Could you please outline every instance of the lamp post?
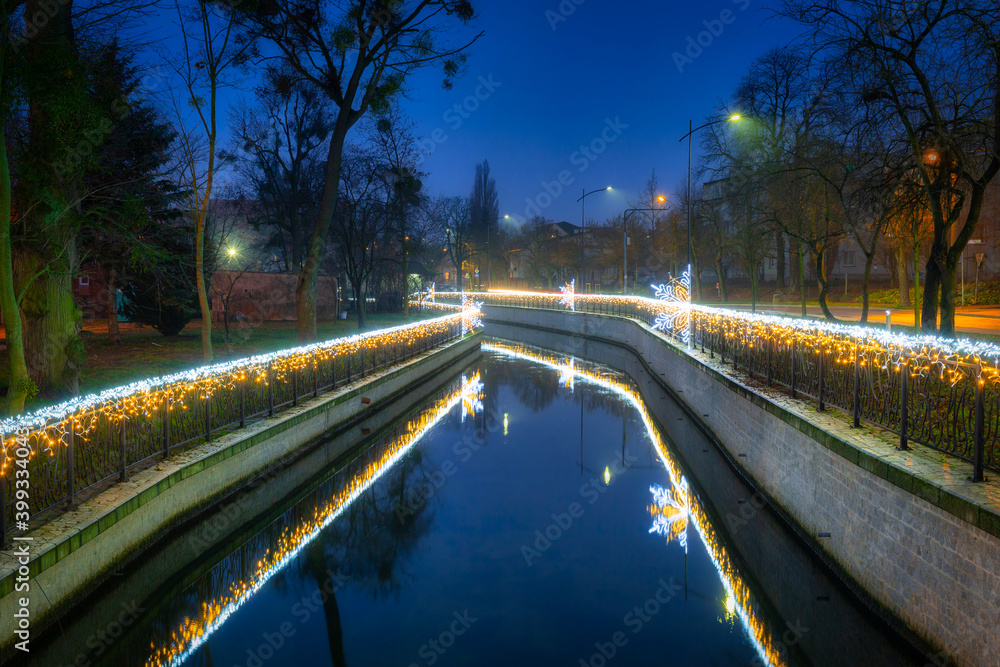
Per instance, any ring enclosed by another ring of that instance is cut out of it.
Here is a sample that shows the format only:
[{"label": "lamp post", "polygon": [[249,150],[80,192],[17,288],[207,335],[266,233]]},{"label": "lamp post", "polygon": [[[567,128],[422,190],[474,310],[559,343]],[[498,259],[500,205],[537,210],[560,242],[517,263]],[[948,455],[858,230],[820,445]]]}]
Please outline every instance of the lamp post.
[{"label": "lamp post", "polygon": [[611,185],[606,187],[588,192],[582,188],[582,196],[576,201],[581,202],[581,230],[580,228],[581,242],[580,287],[581,294],[584,288],[584,253],[585,247],[584,243],[585,219],[585,200],[587,196],[600,192],[613,190]]},{"label": "lamp post", "polygon": [[679,142],[688,139],[688,159],[687,198],[688,202],[687,237],[687,264],[689,276],[691,271],[692,264],[691,263],[692,256],[691,247],[691,231],[693,215],[693,205],[691,193],[692,142],[692,137],[694,133],[709,126],[728,121],[738,121],[741,117],[737,114],[733,114],[728,117],[717,119],[703,124],[696,128],[693,128],[693,121],[689,120],[689,132],[680,138]]},{"label": "lamp post", "polygon": [[[628,243],[627,230],[627,222],[630,214],[639,211],[650,211],[655,212],[667,210],[671,206],[668,204],[662,208],[632,208],[625,211],[623,218],[623,283],[622,294],[626,296],[627,276],[627,247]],[[656,199],[662,203],[666,201],[662,195]]]}]

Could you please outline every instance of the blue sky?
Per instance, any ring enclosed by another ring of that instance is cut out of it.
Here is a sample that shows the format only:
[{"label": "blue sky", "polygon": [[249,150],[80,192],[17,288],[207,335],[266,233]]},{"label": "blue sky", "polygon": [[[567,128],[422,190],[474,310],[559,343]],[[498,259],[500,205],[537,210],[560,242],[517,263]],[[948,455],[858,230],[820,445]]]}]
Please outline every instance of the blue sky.
[{"label": "blue sky", "polygon": [[475,3],[479,16],[471,31],[485,30],[485,34],[468,52],[467,71],[450,92],[441,89],[439,71],[426,70],[414,78],[404,108],[414,120],[427,150],[434,149],[424,160],[428,189],[435,194],[469,194],[476,162],[488,159],[500,193],[501,213],[523,218],[532,200],[544,216],[579,223],[581,188],[592,190],[612,184],[615,192],[594,194],[586,199],[588,219],[602,219],[623,211],[655,168],[665,195],[672,197],[687,172],[687,148],[677,140],[687,131],[688,119],[703,120],[732,93],[749,63],[768,49],[795,39],[797,27],[774,19],[760,0],[708,0],[701,3],[591,0],[481,0]]},{"label": "blue sky", "polygon": [[[612,185],[615,190],[587,197],[587,218],[602,220],[622,212],[642,188],[655,168],[663,194],[672,200],[686,173],[687,146],[678,142],[692,118],[698,125],[730,96],[751,61],[773,47],[791,42],[799,32],[796,26],[773,18],[762,0],[707,0],[698,3],[640,0],[473,0],[478,14],[472,25],[456,30],[451,40],[456,45],[482,31],[486,32],[467,52],[466,69],[450,91],[442,88],[440,67],[426,68],[410,78],[403,110],[414,120],[426,154],[422,165],[429,194],[468,195],[471,191],[475,164],[488,158],[500,195],[500,211],[520,221],[534,212],[556,220],[580,223],[580,193]],[[180,49],[174,9],[164,7],[157,21],[145,22],[153,39],[159,38],[161,49]],[[250,96],[255,82],[252,74],[223,94],[224,106]],[[224,110],[219,116],[223,126],[222,147],[229,144]]]}]

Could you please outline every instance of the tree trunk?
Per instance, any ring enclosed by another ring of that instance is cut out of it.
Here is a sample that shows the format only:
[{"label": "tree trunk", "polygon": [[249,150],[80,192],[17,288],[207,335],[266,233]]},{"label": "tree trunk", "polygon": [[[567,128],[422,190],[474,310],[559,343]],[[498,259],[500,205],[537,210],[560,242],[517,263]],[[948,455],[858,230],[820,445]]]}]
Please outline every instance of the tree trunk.
[{"label": "tree trunk", "polygon": [[358,328],[360,330],[364,329],[365,325],[366,306],[365,295],[361,280],[356,283],[353,282],[357,316]]},{"label": "tree trunk", "polygon": [[797,252],[791,252],[792,258],[789,269],[789,290],[794,293],[800,290],[800,279],[801,269],[800,265],[801,255],[801,251]]},{"label": "tree trunk", "polygon": [[114,267],[111,267],[108,274],[108,279],[106,287],[106,311],[109,343],[113,345],[120,343],[120,336],[117,304],[116,271]]},{"label": "tree trunk", "polygon": [[[195,230],[195,239],[196,285],[201,316],[201,327],[200,325],[203,360],[210,363],[213,359],[212,338],[212,327],[210,306],[208,298],[204,267],[205,249],[205,220],[207,211],[202,210],[196,215]],[[207,186],[205,194],[206,200],[202,208],[207,208],[211,188]]]},{"label": "tree trunk", "polygon": [[785,249],[786,245],[784,235],[779,231],[775,231],[776,260],[776,290],[780,292],[784,290],[785,286],[785,275],[786,271],[785,254]]},{"label": "tree trunk", "polygon": [[723,303],[728,303],[728,297],[722,261],[722,254],[718,254],[716,257],[715,265],[719,287],[719,294]]},{"label": "tree trunk", "polygon": [[344,145],[350,125],[345,112],[340,112],[337,117],[331,137],[328,153],[323,193],[317,213],[315,226],[302,268],[299,274],[296,290],[296,302],[298,333],[300,344],[317,340],[316,302],[319,269],[326,245],[326,241],[338,198]]},{"label": "tree trunk", "polygon": [[914,248],[913,262],[914,266],[914,294],[913,303],[915,322],[915,327],[921,328],[921,296],[919,270],[919,244],[915,243]]},{"label": "tree trunk", "polygon": [[[817,281],[820,288],[819,299],[819,304],[827,320],[831,322],[838,322],[838,319],[832,314],[827,303],[827,297],[829,290],[829,285],[826,274],[825,257],[825,250],[814,251],[816,262],[815,264]],[[803,311],[805,310],[804,297],[803,298]]]},{"label": "tree trunk", "polygon": [[911,306],[906,253],[904,248],[901,246],[896,250],[897,278],[900,294],[900,305],[907,308]]},{"label": "tree trunk", "polygon": [[798,260],[798,285],[800,294],[801,310],[801,316],[805,318],[807,314],[806,297],[805,264],[805,255],[802,243],[799,241],[797,250]]},{"label": "tree trunk", "polygon": [[[12,259],[16,290],[25,290],[21,303],[23,337],[28,374],[39,390],[76,395],[79,391],[79,372],[85,360],[85,355],[79,336],[81,325],[81,313],[72,296],[72,277],[76,275],[75,246],[75,233],[65,242],[65,254],[56,258],[46,258],[26,248],[19,248]],[[65,228],[58,231],[69,233]]]},{"label": "tree trunk", "polygon": [[926,275],[922,301],[922,329],[927,332],[933,333],[937,332],[937,314],[941,289],[941,274],[932,252],[926,263]]},{"label": "tree trunk", "polygon": [[24,347],[21,316],[14,287],[10,228],[11,186],[9,167],[7,159],[5,128],[0,122],[0,309],[4,315],[5,333],[10,379],[6,400],[7,413],[12,416],[23,411],[26,398],[35,390],[28,375]]}]

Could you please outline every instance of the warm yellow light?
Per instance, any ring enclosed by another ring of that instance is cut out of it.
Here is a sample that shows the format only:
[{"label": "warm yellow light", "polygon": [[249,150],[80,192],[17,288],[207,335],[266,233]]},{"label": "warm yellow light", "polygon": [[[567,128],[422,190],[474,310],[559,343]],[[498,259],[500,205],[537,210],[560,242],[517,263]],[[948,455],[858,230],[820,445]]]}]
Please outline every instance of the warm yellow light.
[{"label": "warm yellow light", "polygon": [[503,421],[504,433],[505,436],[508,435],[508,426],[509,422],[508,417],[508,413],[506,413],[505,412]]},{"label": "warm yellow light", "polygon": [[661,203],[663,203],[667,200],[666,199],[663,195],[659,195],[658,197],[657,195],[657,201]]},{"label": "warm yellow light", "polygon": [[736,121],[740,120],[741,116],[738,114],[734,114],[728,119],[732,121]]},{"label": "warm yellow light", "polygon": [[609,467],[606,466],[604,473],[604,481],[607,486],[610,482],[611,476]]},{"label": "warm yellow light", "polygon": [[228,252],[229,257],[234,257],[238,254],[236,248],[230,247],[227,252]]},{"label": "warm yellow light", "polygon": [[606,190],[610,191],[611,190],[613,189],[612,186],[607,186]]},{"label": "warm yellow light", "polygon": [[735,610],[736,604],[736,600],[730,593],[727,597],[725,604],[727,614],[733,614]]}]

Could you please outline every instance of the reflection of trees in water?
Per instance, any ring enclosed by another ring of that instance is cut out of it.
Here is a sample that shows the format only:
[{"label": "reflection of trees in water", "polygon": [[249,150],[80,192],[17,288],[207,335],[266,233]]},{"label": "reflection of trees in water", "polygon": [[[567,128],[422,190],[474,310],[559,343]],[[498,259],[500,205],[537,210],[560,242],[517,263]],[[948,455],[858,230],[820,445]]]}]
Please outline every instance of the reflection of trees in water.
[{"label": "reflection of trees in water", "polygon": [[346,577],[352,585],[369,588],[375,598],[381,595],[397,594],[412,577],[405,569],[407,558],[414,552],[421,537],[429,531],[431,517],[419,507],[413,513],[397,514],[396,508],[412,491],[414,485],[423,483],[422,455],[419,449],[407,456],[354,503],[307,548],[306,553],[297,559],[299,577],[304,585],[306,578],[311,579],[319,589],[329,592],[322,599],[332,666],[345,667],[342,623],[336,597],[337,589],[329,584],[332,574]]},{"label": "reflection of trees in water", "polygon": [[[321,591],[332,662],[344,666],[343,630],[336,598],[338,575],[345,575],[352,585],[369,588],[374,596],[396,593],[411,579],[404,566],[430,525],[430,514],[420,506],[400,518],[395,511],[397,501],[427,481],[419,449],[408,453],[344,509],[342,513],[299,551],[292,566],[276,571],[267,582],[279,591],[292,593],[290,604],[274,627],[285,621],[300,621],[292,613],[292,605]],[[162,665],[181,657],[185,649],[200,641],[224,608],[255,582],[262,561],[274,560],[290,542],[287,536],[310,531],[329,511],[347,502],[353,490],[395,452],[400,451],[418,417],[408,424],[400,424],[270,524],[227,555],[208,572],[181,593],[170,597],[143,633],[146,641],[129,643],[126,656],[115,656],[113,663]],[[196,650],[187,664],[211,665],[208,641]],[[240,521],[236,504],[229,508],[237,511],[232,520]]]}]

